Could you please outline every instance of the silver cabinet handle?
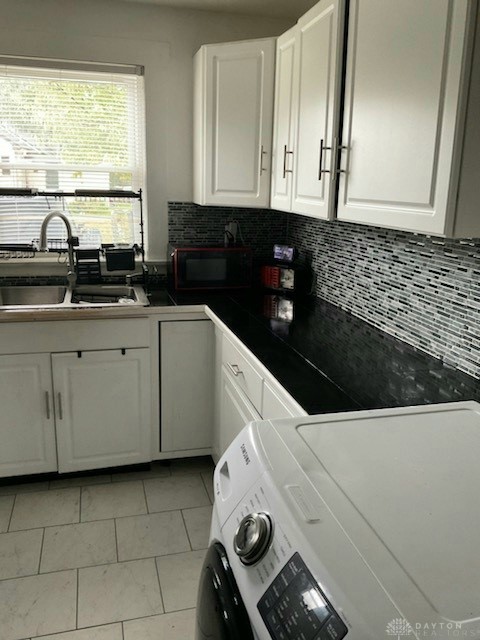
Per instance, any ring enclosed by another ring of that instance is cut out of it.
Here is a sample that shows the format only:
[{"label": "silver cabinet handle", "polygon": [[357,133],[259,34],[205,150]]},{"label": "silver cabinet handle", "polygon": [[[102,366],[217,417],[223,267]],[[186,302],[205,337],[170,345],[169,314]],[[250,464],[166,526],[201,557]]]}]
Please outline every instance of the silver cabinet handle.
[{"label": "silver cabinet handle", "polygon": [[226,363],[228,367],[235,377],[243,373],[237,364]]},{"label": "silver cabinet handle", "polygon": [[260,168],[259,172],[261,177],[263,173],[266,170],[263,165],[263,156],[268,154],[266,153],[268,152],[264,151],[264,145],[261,146],[260,164]]},{"label": "silver cabinet handle", "polygon": [[328,170],[322,169],[323,163],[323,154],[324,150],[331,150],[331,147],[328,147],[324,146],[324,141],[322,138],[320,141],[320,146],[319,165],[318,180],[321,181],[322,179],[322,174],[325,173],[330,173],[330,170]]},{"label": "silver cabinet handle", "polygon": [[287,155],[289,154],[293,155],[293,151],[287,151],[287,145],[284,145],[284,151],[283,170],[283,177],[285,180],[287,172],[288,173],[293,173],[292,169],[287,169]]},{"label": "silver cabinet handle", "polygon": [[46,417],[49,421],[51,416],[50,411],[50,405],[49,392],[45,390],[46,413]]},{"label": "silver cabinet handle", "polygon": [[[341,152],[344,150],[348,150],[348,146],[343,146],[339,144],[339,140],[335,137],[334,144],[334,155],[335,153],[336,163],[337,161],[339,166],[340,164],[341,166]],[[341,169],[338,165],[337,167],[335,171],[336,174],[346,173],[346,170]]]},{"label": "silver cabinet handle", "polygon": [[60,420],[63,420],[63,414],[62,401],[62,397],[60,392],[59,391],[57,395],[58,399],[59,417]]}]

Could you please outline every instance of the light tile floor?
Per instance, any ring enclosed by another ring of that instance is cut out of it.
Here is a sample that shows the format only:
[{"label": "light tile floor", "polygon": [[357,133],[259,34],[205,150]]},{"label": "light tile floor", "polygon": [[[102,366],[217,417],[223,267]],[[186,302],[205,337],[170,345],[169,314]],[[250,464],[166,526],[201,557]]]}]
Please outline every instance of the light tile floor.
[{"label": "light tile floor", "polygon": [[71,478],[0,487],[0,640],[29,640],[36,637],[45,640],[193,640],[197,586],[208,540],[213,499],[212,482],[213,464],[209,458],[173,461],[170,466],[154,463],[150,471]]}]

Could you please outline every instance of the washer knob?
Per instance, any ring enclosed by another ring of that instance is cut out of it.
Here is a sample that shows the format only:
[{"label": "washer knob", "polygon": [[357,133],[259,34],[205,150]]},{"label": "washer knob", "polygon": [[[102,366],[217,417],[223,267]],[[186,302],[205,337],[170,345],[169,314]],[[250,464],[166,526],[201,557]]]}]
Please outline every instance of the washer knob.
[{"label": "washer knob", "polygon": [[238,527],[234,537],[234,551],[239,557],[241,562],[247,566],[255,564],[262,559],[268,550],[273,536],[273,524],[270,516],[264,512],[250,514],[243,518]]}]

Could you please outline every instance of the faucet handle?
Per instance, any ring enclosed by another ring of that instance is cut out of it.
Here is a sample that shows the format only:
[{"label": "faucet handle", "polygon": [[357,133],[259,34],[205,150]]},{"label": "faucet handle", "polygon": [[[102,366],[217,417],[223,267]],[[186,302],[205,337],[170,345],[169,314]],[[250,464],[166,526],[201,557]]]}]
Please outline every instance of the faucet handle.
[{"label": "faucet handle", "polygon": [[75,236],[71,236],[71,238],[69,239],[67,239],[67,244],[72,247],[78,247],[80,243],[79,241],[79,237]]}]

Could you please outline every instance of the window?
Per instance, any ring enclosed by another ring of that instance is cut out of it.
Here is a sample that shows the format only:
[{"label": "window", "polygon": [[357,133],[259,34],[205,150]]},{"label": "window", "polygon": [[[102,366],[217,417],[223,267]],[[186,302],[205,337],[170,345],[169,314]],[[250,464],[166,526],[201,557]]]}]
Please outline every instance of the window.
[{"label": "window", "polygon": [[[73,192],[78,189],[108,190],[113,189],[137,190],[144,187],[144,112],[143,79],[132,66],[129,73],[44,68],[19,66],[15,65],[0,65],[0,188],[32,188],[41,191]],[[0,197],[0,243],[29,243],[39,238],[41,222],[50,209],[63,209],[70,219],[81,246],[98,246],[102,243],[133,243],[139,241],[139,204],[137,200],[64,197],[60,199]],[[65,238],[65,229],[61,221],[52,220],[48,237]]]}]

